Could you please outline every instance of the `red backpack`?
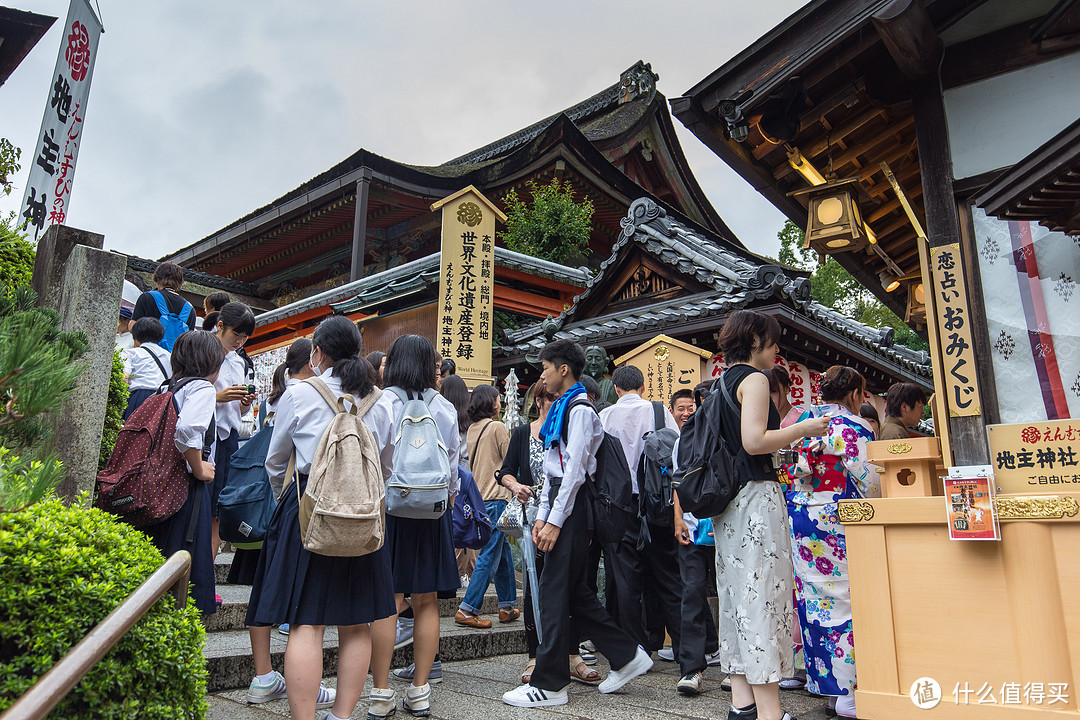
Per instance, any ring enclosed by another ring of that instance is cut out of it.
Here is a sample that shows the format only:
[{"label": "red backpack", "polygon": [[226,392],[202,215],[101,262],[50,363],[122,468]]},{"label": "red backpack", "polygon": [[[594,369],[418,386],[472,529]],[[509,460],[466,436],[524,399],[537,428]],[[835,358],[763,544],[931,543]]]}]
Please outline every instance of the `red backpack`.
[{"label": "red backpack", "polygon": [[[114,448],[105,469],[98,473],[96,507],[119,516],[124,521],[138,530],[158,523],[177,513],[187,500],[192,475],[187,471],[185,459],[175,445],[176,427],[179,413],[174,394],[183,386],[197,378],[186,378],[166,391],[148,398],[131,415],[118,435]],[[213,440],[214,423],[210,424],[206,436]]]}]

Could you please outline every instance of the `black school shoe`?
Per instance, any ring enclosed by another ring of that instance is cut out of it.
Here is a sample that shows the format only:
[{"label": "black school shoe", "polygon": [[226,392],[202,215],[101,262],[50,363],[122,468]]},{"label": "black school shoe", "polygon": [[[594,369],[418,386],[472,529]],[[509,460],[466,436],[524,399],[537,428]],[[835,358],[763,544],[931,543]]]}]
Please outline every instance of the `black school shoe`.
[{"label": "black school shoe", "polygon": [[729,709],[727,720],[757,720],[758,715],[757,714],[756,704],[742,709],[738,711],[732,704]]}]

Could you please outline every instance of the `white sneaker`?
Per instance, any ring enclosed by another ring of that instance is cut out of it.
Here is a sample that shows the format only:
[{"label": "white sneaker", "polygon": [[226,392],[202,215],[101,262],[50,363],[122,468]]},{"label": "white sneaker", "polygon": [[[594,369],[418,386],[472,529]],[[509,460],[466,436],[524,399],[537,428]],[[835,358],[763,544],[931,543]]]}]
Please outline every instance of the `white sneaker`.
[{"label": "white sneaker", "polygon": [[253,678],[248,688],[247,697],[249,703],[258,704],[286,698],[287,696],[285,678],[275,670],[271,679],[265,683],[259,682],[257,678]]},{"label": "white sneaker", "polygon": [[720,651],[718,650],[713,653],[707,653],[705,658],[707,665],[712,666],[716,666],[720,664]]},{"label": "white sneaker", "polygon": [[678,682],[676,688],[678,693],[689,696],[693,696],[701,694],[703,689],[703,676],[700,670],[683,676]]},{"label": "white sneaker", "polygon": [[558,691],[549,691],[534,687],[528,684],[524,684],[503,694],[502,699],[505,704],[518,707],[531,708],[565,705],[569,701],[566,687]]},{"label": "white sneaker", "polygon": [[399,617],[396,622],[396,633],[394,650],[399,649],[413,642],[414,626],[414,618],[403,618]]},{"label": "white sneaker", "polygon": [[316,708],[330,708],[334,705],[336,698],[336,689],[332,688],[328,688],[320,684],[320,686],[316,701]]},{"label": "white sneaker", "polygon": [[391,716],[396,712],[396,693],[391,689],[373,689],[370,694],[370,704],[368,710],[368,720],[382,720]]},{"label": "white sneaker", "polygon": [[430,713],[430,702],[431,690],[429,682],[419,687],[411,685],[406,689],[402,703],[403,709],[412,715],[420,717],[427,717]]},{"label": "white sneaker", "polygon": [[620,689],[633,679],[648,672],[652,668],[653,664],[649,654],[642,647],[638,646],[635,657],[625,665],[617,670],[610,671],[607,677],[598,687],[600,693],[611,693]]},{"label": "white sneaker", "polygon": [[661,660],[669,662],[674,662],[674,652],[672,648],[663,648],[657,651],[657,657]]}]

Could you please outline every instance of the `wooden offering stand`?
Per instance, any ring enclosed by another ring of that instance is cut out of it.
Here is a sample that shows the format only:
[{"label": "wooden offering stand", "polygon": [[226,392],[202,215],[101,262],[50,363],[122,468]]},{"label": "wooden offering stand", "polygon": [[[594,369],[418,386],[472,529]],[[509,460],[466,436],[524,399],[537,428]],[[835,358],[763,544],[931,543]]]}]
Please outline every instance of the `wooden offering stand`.
[{"label": "wooden offering stand", "polygon": [[885,470],[881,474],[882,496],[886,498],[943,496],[942,477],[944,473],[939,442],[937,437],[920,437],[903,440],[888,440],[869,442],[867,446],[868,460]]}]

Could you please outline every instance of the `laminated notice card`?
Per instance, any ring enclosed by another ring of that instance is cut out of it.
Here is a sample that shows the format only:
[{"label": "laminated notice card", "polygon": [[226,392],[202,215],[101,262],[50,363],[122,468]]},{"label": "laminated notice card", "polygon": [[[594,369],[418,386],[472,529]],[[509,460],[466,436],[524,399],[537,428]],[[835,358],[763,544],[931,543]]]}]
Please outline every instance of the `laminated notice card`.
[{"label": "laminated notice card", "polygon": [[994,481],[991,473],[965,472],[955,472],[959,470],[968,471],[977,469],[967,466],[966,468],[950,468],[949,476],[943,478],[947,507],[947,513],[950,540],[1000,540],[1000,532],[994,500]]}]

